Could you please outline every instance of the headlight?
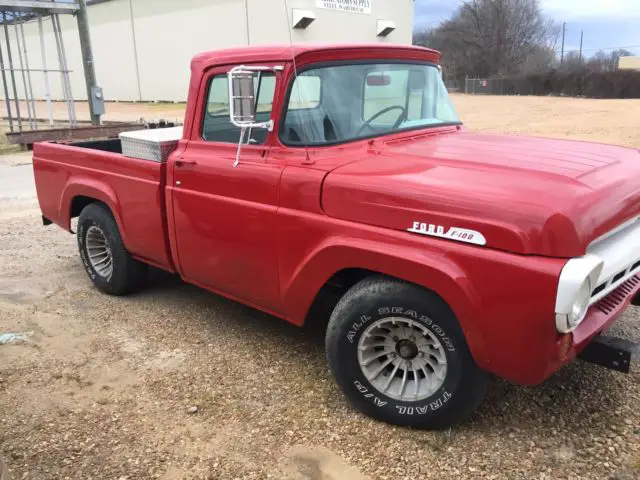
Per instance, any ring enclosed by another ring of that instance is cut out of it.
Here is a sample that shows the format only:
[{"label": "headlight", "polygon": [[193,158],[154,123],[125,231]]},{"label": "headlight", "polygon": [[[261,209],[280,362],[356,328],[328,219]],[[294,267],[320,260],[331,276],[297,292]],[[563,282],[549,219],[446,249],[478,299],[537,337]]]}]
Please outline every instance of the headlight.
[{"label": "headlight", "polygon": [[568,333],[574,330],[584,319],[589,306],[593,287],[596,283],[602,269],[602,260],[595,256],[587,254],[585,256],[569,260],[565,265],[560,275],[556,300],[555,314],[557,330],[562,333]]},{"label": "headlight", "polygon": [[589,278],[585,279],[576,296],[569,318],[569,323],[574,327],[578,325],[584,318],[588,309],[592,290]]}]

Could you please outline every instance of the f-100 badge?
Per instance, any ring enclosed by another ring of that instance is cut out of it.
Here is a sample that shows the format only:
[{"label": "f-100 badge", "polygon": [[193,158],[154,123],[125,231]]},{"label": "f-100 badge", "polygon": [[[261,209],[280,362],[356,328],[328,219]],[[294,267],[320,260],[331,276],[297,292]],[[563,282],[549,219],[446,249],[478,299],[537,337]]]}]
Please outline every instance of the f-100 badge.
[{"label": "f-100 badge", "polygon": [[455,227],[451,227],[445,232],[444,226],[418,222],[414,222],[412,227],[407,230],[410,232],[430,236],[448,239],[456,241],[478,245],[486,245],[486,239],[482,234],[476,231],[472,230]]}]

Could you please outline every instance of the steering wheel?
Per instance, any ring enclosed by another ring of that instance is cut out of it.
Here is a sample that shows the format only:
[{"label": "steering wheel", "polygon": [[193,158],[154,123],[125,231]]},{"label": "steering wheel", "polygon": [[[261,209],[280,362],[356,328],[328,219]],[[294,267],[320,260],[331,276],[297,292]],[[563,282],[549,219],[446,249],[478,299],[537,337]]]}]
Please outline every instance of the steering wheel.
[{"label": "steering wheel", "polygon": [[394,105],[385,108],[376,113],[365,122],[356,133],[356,137],[361,135],[365,128],[370,127],[371,123],[378,118],[383,115],[391,111],[396,110],[402,110],[397,120],[392,127],[392,130],[395,130],[402,122],[406,116],[406,108],[400,105]]}]

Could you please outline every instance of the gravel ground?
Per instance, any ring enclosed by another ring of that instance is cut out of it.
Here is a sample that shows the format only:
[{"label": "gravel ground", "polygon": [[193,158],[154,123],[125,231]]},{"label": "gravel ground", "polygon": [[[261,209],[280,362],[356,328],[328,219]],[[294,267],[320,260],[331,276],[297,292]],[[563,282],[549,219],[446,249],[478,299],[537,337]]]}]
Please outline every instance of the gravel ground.
[{"label": "gravel ground", "polygon": [[[350,409],[331,378],[324,356],[322,331],[318,328],[301,329],[183,283],[175,277],[153,270],[146,290],[125,298],[111,298],[94,290],[80,265],[73,236],[54,227],[42,228],[32,188],[29,171],[23,160],[0,156],[0,332],[28,332],[27,341],[0,346],[0,451],[14,479],[253,479],[318,480],[451,478],[512,479],[523,478],[640,479],[640,367],[627,376],[577,361],[537,388],[524,388],[495,380],[485,403],[469,422],[454,430],[435,433],[399,428],[376,422]],[[640,342],[640,309],[631,308],[614,328],[619,335]],[[496,115],[494,127],[486,115],[484,129],[498,128],[505,118]],[[616,126],[617,114],[613,108],[610,123]],[[616,127],[599,134],[608,139]],[[593,109],[594,116],[602,115],[600,107]],[[621,137],[618,144],[636,140]],[[530,133],[539,133],[532,122]]]}]

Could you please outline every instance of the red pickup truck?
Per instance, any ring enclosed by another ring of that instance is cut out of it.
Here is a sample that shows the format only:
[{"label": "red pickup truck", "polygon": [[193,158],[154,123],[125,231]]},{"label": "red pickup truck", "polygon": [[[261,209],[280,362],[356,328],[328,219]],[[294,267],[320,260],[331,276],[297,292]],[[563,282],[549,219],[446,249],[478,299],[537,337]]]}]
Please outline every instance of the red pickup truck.
[{"label": "red pickup truck", "polygon": [[70,144],[41,143],[34,146],[33,161],[38,197],[45,225],[53,222],[71,232],[71,219],[78,216],[77,241],[83,265],[97,288],[113,296],[132,292],[141,285],[148,265],[179,274],[186,281],[302,326],[322,305],[330,305],[326,341],[327,360],[338,383],[354,407],[380,420],[422,428],[443,428],[462,420],[483,401],[490,373],[520,384],[539,384],[577,356],[622,371],[628,371],[634,343],[602,335],[632,302],[638,303],[640,252],[640,151],[594,143],[469,133],[457,117],[442,81],[436,51],[411,46],[339,45],[335,46],[250,47],[200,54],[194,58],[184,125],[171,153],[156,158],[124,152],[125,138]]}]

